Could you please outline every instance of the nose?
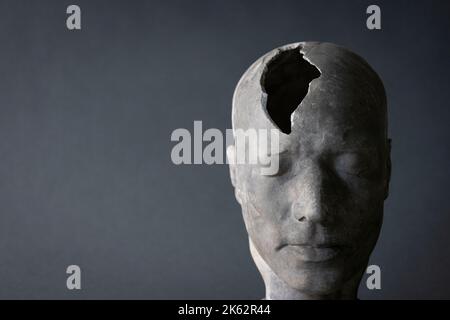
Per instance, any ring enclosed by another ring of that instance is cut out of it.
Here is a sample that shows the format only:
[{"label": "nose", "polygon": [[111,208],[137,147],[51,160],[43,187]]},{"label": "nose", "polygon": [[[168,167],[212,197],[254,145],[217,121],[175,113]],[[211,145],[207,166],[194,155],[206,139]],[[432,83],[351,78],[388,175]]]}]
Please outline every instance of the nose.
[{"label": "nose", "polygon": [[301,223],[308,222],[322,224],[327,224],[332,218],[327,211],[328,206],[327,201],[326,187],[327,179],[326,173],[322,167],[318,164],[308,164],[310,165],[305,165],[301,173],[296,176],[295,186],[294,190],[295,190],[294,200],[292,204],[292,217],[297,221]]}]

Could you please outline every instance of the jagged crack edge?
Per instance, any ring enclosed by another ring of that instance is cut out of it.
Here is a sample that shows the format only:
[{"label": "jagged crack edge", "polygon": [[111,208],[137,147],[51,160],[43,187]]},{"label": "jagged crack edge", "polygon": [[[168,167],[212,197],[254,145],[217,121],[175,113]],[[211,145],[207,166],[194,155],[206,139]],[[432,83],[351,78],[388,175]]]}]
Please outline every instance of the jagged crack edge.
[{"label": "jagged crack edge", "polygon": [[314,63],[312,62],[306,54],[308,54],[304,51],[304,47],[301,45],[300,45],[296,48],[299,49],[297,48],[301,49],[298,51],[302,54],[302,58],[312,65],[313,66],[318,70],[320,74],[318,77],[311,80],[308,85],[308,90],[306,94],[297,108],[291,113],[290,120],[291,124],[291,128],[293,128],[294,124],[294,117],[297,111],[300,107],[310,92],[311,88],[311,84],[316,80],[320,78],[322,74],[322,70]]}]

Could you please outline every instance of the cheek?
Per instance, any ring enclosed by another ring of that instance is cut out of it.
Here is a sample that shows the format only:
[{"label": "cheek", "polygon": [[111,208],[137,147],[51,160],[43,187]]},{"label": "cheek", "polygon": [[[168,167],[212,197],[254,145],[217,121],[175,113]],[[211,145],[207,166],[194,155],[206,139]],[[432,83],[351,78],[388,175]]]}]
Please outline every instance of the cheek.
[{"label": "cheek", "polygon": [[279,180],[257,174],[253,174],[248,181],[247,188],[249,199],[263,218],[268,220],[277,221],[281,220],[284,215],[289,209],[290,200],[286,189],[287,185],[279,181]]},{"label": "cheek", "polygon": [[284,214],[289,208],[287,199],[284,198],[284,193],[280,185],[274,181],[265,177],[259,177],[255,175],[247,181],[246,191],[247,199],[243,205],[244,217],[249,234],[261,255],[266,255],[273,251],[281,243],[282,235],[281,228],[282,224],[281,220]]},{"label": "cheek", "polygon": [[357,230],[368,233],[374,231],[378,232],[383,216],[383,206],[384,202],[380,192],[376,189],[370,189],[374,186],[369,186],[366,188],[361,188],[353,192],[350,198],[352,208],[348,211],[352,213],[352,220],[356,226]]},{"label": "cheek", "polygon": [[380,230],[383,217],[383,203],[371,197],[366,198],[362,198],[353,194],[349,199],[342,215],[342,227],[349,238],[350,238],[362,248],[369,246],[369,247],[373,246],[378,236]]}]

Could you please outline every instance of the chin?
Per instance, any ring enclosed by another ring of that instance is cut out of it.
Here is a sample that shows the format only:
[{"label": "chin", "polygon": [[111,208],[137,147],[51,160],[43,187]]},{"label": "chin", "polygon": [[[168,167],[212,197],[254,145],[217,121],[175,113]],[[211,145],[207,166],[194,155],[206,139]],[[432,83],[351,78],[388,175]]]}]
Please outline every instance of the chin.
[{"label": "chin", "polygon": [[341,290],[345,281],[345,273],[343,268],[320,266],[300,266],[294,270],[281,276],[286,283],[291,287],[302,292],[314,295],[331,295],[336,292]]}]

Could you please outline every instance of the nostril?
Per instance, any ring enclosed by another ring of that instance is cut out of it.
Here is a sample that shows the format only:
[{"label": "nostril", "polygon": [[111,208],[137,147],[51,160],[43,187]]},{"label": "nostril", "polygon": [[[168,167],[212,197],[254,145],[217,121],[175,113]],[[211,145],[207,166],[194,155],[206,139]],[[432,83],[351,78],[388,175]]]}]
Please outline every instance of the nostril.
[{"label": "nostril", "polygon": [[304,216],[298,219],[299,222],[303,222],[306,218]]}]

